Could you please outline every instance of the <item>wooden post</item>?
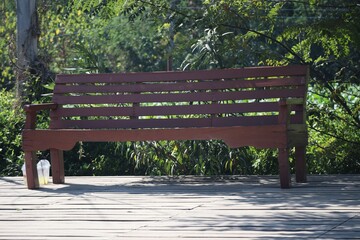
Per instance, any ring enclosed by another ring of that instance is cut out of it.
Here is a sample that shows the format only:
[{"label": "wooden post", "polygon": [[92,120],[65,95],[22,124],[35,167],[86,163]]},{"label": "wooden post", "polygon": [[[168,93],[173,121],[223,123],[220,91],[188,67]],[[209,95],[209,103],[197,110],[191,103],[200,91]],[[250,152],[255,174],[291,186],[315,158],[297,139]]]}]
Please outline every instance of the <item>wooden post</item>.
[{"label": "wooden post", "polygon": [[25,160],[26,176],[28,189],[35,189],[39,188],[39,183],[37,169],[37,159],[36,152],[32,151],[25,151]]},{"label": "wooden post", "polygon": [[[296,182],[300,182],[303,183],[307,182],[307,176],[306,155],[306,146],[295,146],[295,158],[296,178]],[[300,114],[301,112],[302,116],[301,123],[306,125],[306,98],[308,91],[308,84],[310,76],[310,68],[311,67],[307,66],[307,70],[305,78],[305,85],[304,100]]]},{"label": "wooden post", "polygon": [[[285,137],[286,147],[284,148],[279,148],[278,155],[279,171],[281,188],[290,188],[291,186],[291,177],[290,173],[289,156],[288,139],[288,135],[287,130],[286,130]],[[280,100],[279,106],[279,110],[278,123],[286,125],[286,128],[289,124],[290,118],[289,120],[290,110],[289,105],[286,104],[286,100]]]},{"label": "wooden post", "polygon": [[64,171],[64,167],[63,152],[62,150],[54,149],[50,149],[50,153],[52,168],[52,173],[53,183],[56,184],[61,184],[65,182]]},{"label": "wooden post", "polygon": [[287,148],[280,148],[278,152],[279,173],[280,177],[280,184],[281,188],[285,189],[286,188],[290,188],[291,186],[291,179],[289,161],[289,149]]},{"label": "wooden post", "polygon": [[17,49],[17,72],[16,89],[16,97],[20,100],[22,91],[21,87],[27,79],[26,74],[29,68],[35,60],[37,56],[37,47],[38,29],[38,25],[36,7],[36,0],[16,0],[17,27],[17,38],[16,36],[17,43],[16,45]]}]

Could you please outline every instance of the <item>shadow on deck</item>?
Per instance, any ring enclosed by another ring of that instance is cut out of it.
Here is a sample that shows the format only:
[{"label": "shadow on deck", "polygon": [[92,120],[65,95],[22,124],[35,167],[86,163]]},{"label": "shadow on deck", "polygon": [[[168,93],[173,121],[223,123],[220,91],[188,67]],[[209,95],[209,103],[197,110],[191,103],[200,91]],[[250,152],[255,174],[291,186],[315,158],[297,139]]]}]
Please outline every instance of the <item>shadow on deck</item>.
[{"label": "shadow on deck", "polygon": [[0,226],[8,226],[0,231],[0,239],[63,239],[64,237],[82,239],[176,239],[180,238],[195,239],[287,239],[291,238],[320,239],[360,239],[360,175],[334,175],[332,176],[309,176],[309,183],[301,184],[293,183],[293,188],[284,190],[279,188],[277,176],[240,176],[206,177],[183,176],[177,177],[68,177],[64,185],[49,184],[37,190],[26,190],[21,178],[0,178]]}]

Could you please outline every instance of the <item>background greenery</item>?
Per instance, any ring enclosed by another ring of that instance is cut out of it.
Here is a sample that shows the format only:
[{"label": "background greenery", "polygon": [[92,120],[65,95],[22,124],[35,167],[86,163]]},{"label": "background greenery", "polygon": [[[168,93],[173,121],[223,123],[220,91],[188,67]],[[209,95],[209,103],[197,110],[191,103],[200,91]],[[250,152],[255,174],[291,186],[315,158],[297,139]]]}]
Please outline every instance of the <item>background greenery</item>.
[{"label": "background greenery", "polygon": [[[25,116],[20,107],[25,102],[46,102],[51,100],[50,95],[56,73],[75,73],[166,70],[170,58],[174,70],[221,68],[268,65],[309,64],[311,69],[307,109],[310,139],[307,151],[308,173],[360,173],[360,82],[359,78],[360,72],[360,8],[358,0],[318,0],[290,1],[224,0],[215,1],[207,0],[75,0],[37,1],[40,30],[38,59],[29,73],[28,80],[23,87],[23,99],[16,99],[13,92],[17,68],[15,55],[16,25],[15,1],[5,0],[0,5],[0,129],[0,175],[18,175],[23,161],[20,136]],[[203,175],[222,174],[277,174],[277,153],[273,150],[258,150],[251,147],[230,149],[220,141],[170,141],[166,142],[106,143],[80,143],[65,155],[66,175],[84,175],[199,174]],[[47,114],[39,116],[39,127],[47,127]],[[48,152],[42,152],[43,157],[48,157]]]}]

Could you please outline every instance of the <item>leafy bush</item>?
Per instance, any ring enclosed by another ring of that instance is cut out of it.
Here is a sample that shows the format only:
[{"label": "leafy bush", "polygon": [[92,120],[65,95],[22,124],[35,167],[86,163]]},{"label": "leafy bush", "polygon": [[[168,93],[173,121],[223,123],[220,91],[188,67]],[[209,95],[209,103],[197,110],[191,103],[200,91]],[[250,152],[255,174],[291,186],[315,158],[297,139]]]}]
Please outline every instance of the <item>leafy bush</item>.
[{"label": "leafy bush", "polygon": [[132,144],[130,143],[99,142],[80,142],[70,151],[64,152],[65,175],[128,175],[145,174],[142,172],[138,172],[134,171],[135,167],[135,162],[131,162],[131,159],[128,157],[133,148],[131,148]]},{"label": "leafy bush", "polygon": [[14,8],[15,2],[13,1],[3,1],[0,7],[0,20],[2,23],[0,26],[0,89],[4,88],[5,89],[11,89],[14,85],[14,74],[15,76],[13,65],[14,65],[13,58],[14,58],[16,35],[15,36],[16,28],[16,21],[15,6]]},{"label": "leafy bush", "polygon": [[[360,132],[358,131],[359,127],[354,121],[352,116],[341,111],[340,106],[333,104],[328,98],[313,94],[310,97],[311,103],[308,108],[309,120],[309,136],[310,134],[309,145],[307,151],[308,168],[310,173],[339,174],[360,173]],[[359,97],[355,97],[348,103],[359,106]],[[356,91],[353,90],[354,96]]]},{"label": "leafy bush", "polygon": [[21,131],[23,127],[24,121],[24,114],[20,106],[18,105],[13,93],[4,90],[0,90],[0,129],[1,127],[0,136],[0,175],[19,175],[20,173],[23,156],[21,148]]},{"label": "leafy bush", "polygon": [[278,174],[277,151],[268,149],[258,150],[252,147],[246,147],[234,149],[230,149],[221,141],[190,141],[160,141],[113,143],[90,143],[86,142],[77,144],[73,150],[65,152],[65,169],[67,175],[176,175],[217,175],[240,174]]}]

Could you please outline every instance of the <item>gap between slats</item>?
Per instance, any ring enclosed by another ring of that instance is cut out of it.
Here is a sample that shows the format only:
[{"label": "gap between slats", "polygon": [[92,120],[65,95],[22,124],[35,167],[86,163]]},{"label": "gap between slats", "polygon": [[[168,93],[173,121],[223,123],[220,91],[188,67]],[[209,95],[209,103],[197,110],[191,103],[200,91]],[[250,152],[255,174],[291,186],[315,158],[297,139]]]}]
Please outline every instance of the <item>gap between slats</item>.
[{"label": "gap between slats", "polygon": [[261,112],[275,112],[279,110],[278,102],[255,102],[253,103],[227,104],[218,104],[218,103],[203,105],[168,106],[138,106],[128,107],[124,106],[112,107],[92,107],[70,108],[61,108],[56,111],[51,113],[51,117],[61,117],[84,116],[157,116],[180,115],[203,114],[225,114],[238,113]]},{"label": "gap between slats", "polygon": [[195,118],[173,119],[141,119],[119,120],[56,120],[52,122],[50,127],[54,129],[68,128],[81,129],[130,129],[153,128],[179,128],[202,127],[218,127],[241,126],[255,126],[272,125],[277,123],[277,116],[249,116],[247,117],[237,117],[215,118]]},{"label": "gap between slats", "polygon": [[114,83],[103,85],[101,82],[92,84],[70,84],[72,85],[57,84],[54,90],[54,94],[87,93],[104,93],[149,92],[178,91],[210,90],[215,90],[248,88],[271,87],[280,87],[288,86],[286,87],[304,85],[305,81],[305,77],[298,77],[296,78],[281,78],[261,80],[225,80],[198,82],[200,81],[178,82],[167,82],[145,83],[139,83],[135,84],[129,83]]}]

